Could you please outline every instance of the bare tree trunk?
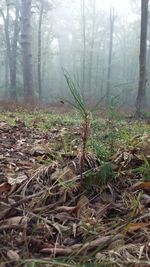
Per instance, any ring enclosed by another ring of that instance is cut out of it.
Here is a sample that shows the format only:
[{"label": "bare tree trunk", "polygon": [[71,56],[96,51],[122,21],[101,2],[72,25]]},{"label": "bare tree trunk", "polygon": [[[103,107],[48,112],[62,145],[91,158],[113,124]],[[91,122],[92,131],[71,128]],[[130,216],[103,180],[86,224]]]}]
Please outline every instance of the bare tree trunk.
[{"label": "bare tree trunk", "polygon": [[106,90],[106,104],[109,104],[110,96],[110,81],[111,77],[112,65],[112,58],[113,42],[114,27],[115,19],[115,12],[114,8],[111,7],[110,12],[110,33],[109,48],[108,63],[107,81]]},{"label": "bare tree trunk", "polygon": [[[6,12],[6,18],[3,12],[2,14],[3,11],[1,11],[2,17],[3,17],[4,25],[5,34],[6,42],[7,57],[7,61],[9,69],[10,83],[10,88],[11,86],[11,79],[12,81],[11,76],[12,71],[11,62],[11,47],[9,33],[9,5],[6,0],[7,11]],[[11,95],[12,97],[12,94]]]},{"label": "bare tree trunk", "polygon": [[92,30],[91,45],[90,50],[89,65],[88,80],[88,86],[90,93],[92,90],[91,86],[92,82],[92,72],[93,62],[93,58],[94,42],[95,26],[95,18],[96,8],[96,4],[95,0],[93,0],[92,6],[93,4],[92,24]]},{"label": "bare tree trunk", "polygon": [[[0,10],[4,23],[5,36],[6,40],[7,56],[7,63],[9,67],[10,83],[10,99],[16,102],[17,101],[16,84],[16,66],[17,50],[17,46],[19,30],[18,20],[19,18],[19,10],[18,3],[16,0],[15,11],[15,19],[14,26],[13,41],[12,45],[11,45],[9,33],[9,13],[10,3],[6,0],[6,4],[7,8],[6,13],[6,17],[4,14],[2,10]],[[6,79],[8,80],[7,76]],[[8,82],[7,85],[8,87]],[[6,67],[7,69],[7,66]]]},{"label": "bare tree trunk", "polygon": [[5,87],[7,98],[8,96],[9,82],[9,65],[7,52],[6,50],[5,61]]},{"label": "bare tree trunk", "polygon": [[32,56],[31,41],[32,43],[31,30],[31,0],[22,0],[21,3],[21,36],[22,56],[23,74],[24,94],[24,100],[30,102],[32,102],[34,94],[33,91],[33,73]]},{"label": "bare tree trunk", "polygon": [[16,79],[17,63],[17,46],[19,34],[19,5],[18,7],[19,3],[17,2],[16,1],[15,11],[15,15],[14,30],[13,40],[12,47],[11,64],[12,65],[11,74],[11,95],[12,93],[11,97],[15,98],[16,102],[17,101],[16,84]]},{"label": "bare tree trunk", "polygon": [[83,45],[82,60],[82,76],[81,80],[82,94],[84,98],[85,95],[85,76],[86,60],[86,26],[85,11],[85,0],[81,0],[81,9],[82,25],[82,35]]},{"label": "bare tree trunk", "polygon": [[[48,53],[46,52],[44,53],[42,59],[43,57],[42,64],[43,62],[42,66],[41,75],[41,80],[45,81],[43,80],[45,80],[45,76],[47,68],[48,67],[46,67],[48,59],[47,57]],[[53,37],[51,40],[51,35],[49,34],[46,39],[45,42],[46,45],[45,46],[43,49],[44,51],[48,51],[48,49],[50,46],[53,39]]]},{"label": "bare tree trunk", "polygon": [[41,74],[41,59],[42,61],[41,54],[41,47],[42,43],[41,34],[42,23],[43,15],[44,7],[44,3],[42,0],[41,5],[41,6],[39,18],[38,36],[38,87],[39,97],[39,101],[42,101],[42,89]]},{"label": "bare tree trunk", "polygon": [[148,4],[149,0],[141,0],[141,28],[140,43],[140,47],[139,66],[139,80],[138,93],[136,103],[136,116],[141,117],[145,106],[146,104],[146,85],[147,81],[146,66],[147,46],[147,37],[148,19]]},{"label": "bare tree trunk", "polygon": [[95,79],[95,95],[96,97],[99,96],[99,89],[98,91],[99,87],[99,76],[100,70],[99,72],[100,68],[100,54],[101,42],[99,42],[97,49],[98,52],[96,56],[96,69],[95,74],[96,72]]}]

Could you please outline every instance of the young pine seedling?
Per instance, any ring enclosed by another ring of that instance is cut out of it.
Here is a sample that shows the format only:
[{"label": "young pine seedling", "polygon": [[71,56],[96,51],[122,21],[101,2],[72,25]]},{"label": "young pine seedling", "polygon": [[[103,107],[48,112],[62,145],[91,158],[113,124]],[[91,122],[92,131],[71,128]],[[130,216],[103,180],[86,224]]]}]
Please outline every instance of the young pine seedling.
[{"label": "young pine seedling", "polygon": [[82,119],[81,128],[81,134],[82,144],[80,160],[80,168],[81,180],[81,184],[83,181],[83,174],[85,162],[87,146],[88,138],[89,138],[90,122],[90,113],[86,106],[82,96],[80,92],[81,91],[79,85],[76,84],[71,78],[69,74],[65,72],[64,75],[66,81],[69,89],[73,98],[73,102],[69,100],[65,100],[65,102],[67,102],[72,106],[79,112]]}]

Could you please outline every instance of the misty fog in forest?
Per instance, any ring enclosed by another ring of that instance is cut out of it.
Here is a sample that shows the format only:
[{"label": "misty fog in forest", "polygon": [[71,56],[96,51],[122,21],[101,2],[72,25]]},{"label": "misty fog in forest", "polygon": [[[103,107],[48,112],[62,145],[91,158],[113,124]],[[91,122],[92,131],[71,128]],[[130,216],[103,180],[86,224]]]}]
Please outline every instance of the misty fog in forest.
[{"label": "misty fog in forest", "polygon": [[150,0],[0,0],[0,267],[96,267],[100,266],[143,267],[150,266]]},{"label": "misty fog in forest", "polygon": [[[121,106],[130,107],[135,106],[138,91],[139,77],[139,62],[140,46],[141,4],[141,0],[112,1],[104,0],[23,0],[1,0],[0,9],[0,99],[18,102],[33,98],[40,102],[45,104],[59,102],[59,97],[66,98],[69,91],[64,76],[64,71],[68,72],[70,77],[80,86],[81,92],[85,99],[90,103],[94,103],[100,100],[103,103],[109,103],[112,97],[117,97]],[[147,106],[149,106],[150,96],[150,85],[148,82],[150,75],[150,24],[148,21],[147,30],[146,65],[147,69],[146,88],[146,98]]]}]

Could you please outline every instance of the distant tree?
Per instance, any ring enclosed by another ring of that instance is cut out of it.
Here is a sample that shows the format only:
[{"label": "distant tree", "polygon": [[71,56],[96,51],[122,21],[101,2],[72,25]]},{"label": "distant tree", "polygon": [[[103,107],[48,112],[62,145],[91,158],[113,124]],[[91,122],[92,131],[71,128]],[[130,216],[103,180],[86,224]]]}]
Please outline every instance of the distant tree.
[{"label": "distant tree", "polygon": [[[16,82],[16,78],[17,58],[18,39],[19,33],[19,5],[18,0],[17,0],[10,2],[7,0],[6,0],[5,5],[6,3],[6,15],[4,9],[0,9],[0,13],[3,19],[4,24],[4,28],[6,43],[6,53],[7,51],[6,59],[6,63],[5,61],[6,67],[6,74],[5,72],[6,78],[6,87],[8,87],[8,67],[9,65],[10,83],[10,96],[11,100],[16,101],[17,101]],[[11,6],[15,7],[15,18],[13,22],[13,36],[11,39],[10,34],[10,8]]]},{"label": "distant tree", "polygon": [[115,11],[113,7],[111,7],[110,10],[110,31],[109,42],[109,46],[108,63],[107,79],[106,90],[106,104],[108,104],[110,99],[110,83],[112,68],[112,55],[113,47],[114,31],[114,27],[116,16]]},{"label": "distant tree", "polygon": [[15,2],[15,14],[14,27],[14,31],[12,43],[12,47],[11,52],[12,52],[11,59],[11,69],[12,67],[11,74],[11,89],[12,95],[11,95],[17,102],[17,79],[16,81],[17,75],[17,52],[18,48],[19,30],[20,30],[19,23],[19,1],[17,0]]},{"label": "distant tree", "polygon": [[[53,4],[47,0],[37,0],[37,7],[39,12],[38,27],[38,68],[37,66],[38,85],[39,101],[42,101],[43,94],[42,85],[42,42],[44,38],[44,36],[42,37],[42,30],[43,18],[44,14],[46,14],[53,8]],[[43,34],[44,35],[44,31]]]},{"label": "distant tree", "polygon": [[43,19],[44,7],[44,0],[42,1],[40,1],[40,6],[39,10],[40,8],[39,12],[40,10],[39,16],[38,31],[38,87],[39,97],[39,101],[42,101],[42,89],[41,74],[41,63],[42,57],[41,59],[42,39],[42,23]]},{"label": "distant tree", "polygon": [[83,45],[82,58],[82,71],[81,74],[82,72],[81,82],[82,94],[84,97],[85,91],[85,77],[86,61],[86,22],[85,7],[85,0],[81,0],[81,11],[82,27],[82,41]]},{"label": "distant tree", "polygon": [[146,66],[147,48],[147,37],[148,19],[148,6],[149,0],[141,0],[141,26],[140,43],[140,47],[139,66],[139,78],[138,93],[136,101],[136,116],[138,117],[142,117],[144,108],[145,108],[146,104],[146,85],[147,81]]},{"label": "distant tree", "polygon": [[26,100],[30,103],[33,99],[34,94],[33,87],[33,74],[32,55],[32,51],[31,46],[32,42],[31,25],[31,0],[21,0],[21,36],[22,56],[23,74],[23,78],[24,96],[24,100]]},{"label": "distant tree", "polygon": [[90,45],[89,58],[88,77],[88,84],[89,92],[91,92],[93,90],[92,85],[92,76],[93,72],[92,74],[93,67],[94,53],[95,37],[95,32],[96,16],[96,1],[94,0],[91,1],[92,7],[92,28],[91,32]]},{"label": "distant tree", "polygon": [[[24,97],[29,99],[35,94],[39,99],[39,101],[52,101],[61,95],[67,96],[66,87],[62,71],[62,67],[66,69],[78,82],[82,89],[82,94],[93,101],[106,95],[107,88],[107,98],[110,99],[112,95],[119,95],[121,103],[133,105],[137,96],[136,90],[138,82],[139,71],[138,66],[139,46],[140,1],[129,0],[132,19],[126,15],[126,11],[118,13],[116,21],[113,15],[113,10],[107,9],[100,5],[98,0],[29,0],[0,0],[0,86],[0,98],[9,96],[14,100]],[[147,70],[149,70],[150,62],[150,53],[149,38],[147,44]],[[29,13],[29,2],[31,2],[32,18],[32,33],[31,30],[31,10]],[[24,80],[22,77],[21,64],[23,65],[24,73]],[[147,99],[150,99],[150,91],[147,89]],[[26,17],[26,26],[23,27],[25,21],[22,20]],[[150,72],[147,71],[147,77],[150,78]],[[21,12],[23,5],[25,12]],[[33,75],[32,72],[32,60],[33,62]],[[21,28],[20,37],[18,33]],[[20,22],[18,16],[22,18]]]}]

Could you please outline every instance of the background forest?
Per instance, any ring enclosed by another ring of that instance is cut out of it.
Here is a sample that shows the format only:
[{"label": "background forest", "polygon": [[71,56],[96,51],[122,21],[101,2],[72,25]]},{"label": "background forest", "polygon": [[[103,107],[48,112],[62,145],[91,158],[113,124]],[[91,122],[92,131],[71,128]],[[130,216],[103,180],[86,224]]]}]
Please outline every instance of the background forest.
[{"label": "background forest", "polygon": [[117,267],[145,267],[150,266],[150,84],[150,37],[149,0],[11,0],[0,0],[0,267],[102,267],[106,266]]},{"label": "background forest", "polygon": [[[139,0],[133,1],[111,1],[95,0],[43,0],[23,1],[24,2],[30,2],[31,10],[25,7],[27,16],[30,15],[31,27],[28,37],[31,47],[31,54],[29,50],[29,58],[32,54],[32,64],[30,72],[32,71],[32,79],[28,73],[26,78],[32,85],[28,85],[26,93],[23,85],[22,64],[28,57],[22,58],[21,47],[23,43],[23,38],[26,38],[26,29],[23,29],[22,24],[24,14],[21,5],[21,1],[17,0],[1,0],[0,9],[0,99],[19,101],[27,97],[31,96],[45,103],[56,102],[60,96],[66,97],[67,92],[66,85],[63,73],[63,69],[67,70],[71,76],[79,83],[82,93],[87,100],[91,102],[103,98],[108,102],[112,96],[117,96],[121,105],[125,105],[126,107],[135,105],[135,101],[138,89],[139,61],[140,25],[140,12],[141,8]],[[148,78],[150,75],[149,69],[150,61],[150,27],[148,27],[147,56]],[[149,89],[149,83],[146,88]]]}]

